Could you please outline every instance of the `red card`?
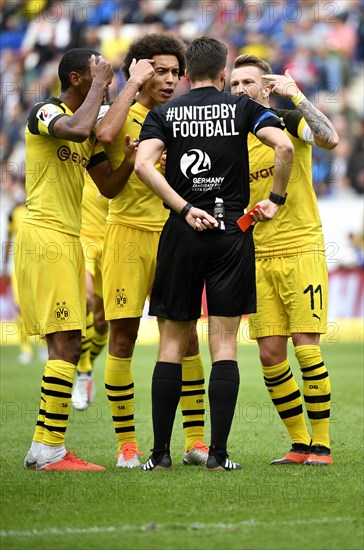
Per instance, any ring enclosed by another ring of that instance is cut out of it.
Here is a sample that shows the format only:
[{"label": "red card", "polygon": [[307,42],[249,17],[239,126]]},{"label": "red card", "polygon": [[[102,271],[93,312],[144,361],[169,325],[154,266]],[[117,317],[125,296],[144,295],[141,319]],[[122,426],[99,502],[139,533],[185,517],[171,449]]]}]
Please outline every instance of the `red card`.
[{"label": "red card", "polygon": [[240,229],[244,232],[254,223],[254,219],[250,216],[250,213],[257,213],[260,209],[260,207],[261,206],[257,205],[251,209],[244,215],[237,220],[237,223]]}]

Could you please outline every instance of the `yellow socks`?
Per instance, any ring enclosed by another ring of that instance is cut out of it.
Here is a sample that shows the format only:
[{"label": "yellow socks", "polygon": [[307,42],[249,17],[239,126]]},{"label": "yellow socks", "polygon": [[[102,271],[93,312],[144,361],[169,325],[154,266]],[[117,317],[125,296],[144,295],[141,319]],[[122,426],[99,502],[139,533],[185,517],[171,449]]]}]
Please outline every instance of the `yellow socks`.
[{"label": "yellow socks", "polygon": [[329,428],[330,406],[331,389],[329,375],[322,359],[320,347],[317,345],[305,345],[295,347],[296,357],[299,363],[302,374],[304,392],[304,398],[308,416],[312,429],[312,441],[313,445],[322,445],[330,449]]},{"label": "yellow socks", "polygon": [[134,385],[131,368],[132,358],[117,358],[107,354],[105,370],[105,386],[114,425],[119,451],[124,443],[129,442],[136,442],[135,433],[134,408]]},{"label": "yellow socks", "polygon": [[43,443],[44,429],[45,414],[46,400],[46,396],[44,392],[44,374],[42,380],[41,389],[40,406],[36,424],[35,433],[34,431],[33,441],[39,443]]},{"label": "yellow socks", "polygon": [[195,356],[185,357],[182,364],[182,390],[179,404],[182,411],[183,419],[183,424],[186,440],[186,451],[190,450],[196,442],[204,442],[205,391],[204,386],[204,373],[201,353]]},{"label": "yellow socks", "polygon": [[306,445],[310,445],[310,436],[307,429],[303,413],[302,402],[300,391],[291,371],[287,358],[284,362],[273,366],[262,366],[265,384],[278,413],[286,427],[291,437],[293,443],[301,443]]},{"label": "yellow socks", "polygon": [[[60,360],[48,360],[46,364],[43,379],[41,393],[41,410],[38,419],[40,423],[44,417],[43,436],[43,443],[52,446],[60,446],[64,444],[65,434],[68,422],[70,407],[72,387],[76,368],[73,364]],[[37,426],[33,440],[39,441],[41,431],[38,428],[38,421]]]},{"label": "yellow socks", "polygon": [[91,342],[94,335],[93,313],[89,312],[86,317],[86,337],[81,339],[81,354],[77,368],[77,373],[88,373],[92,370],[92,366],[90,358]]}]

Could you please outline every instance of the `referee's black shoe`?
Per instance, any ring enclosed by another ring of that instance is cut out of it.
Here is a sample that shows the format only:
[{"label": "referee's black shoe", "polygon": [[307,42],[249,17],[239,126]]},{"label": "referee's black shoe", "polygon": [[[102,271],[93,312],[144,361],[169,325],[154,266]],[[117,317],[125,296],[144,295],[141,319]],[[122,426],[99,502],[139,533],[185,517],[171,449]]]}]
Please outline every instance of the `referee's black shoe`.
[{"label": "referee's black shoe", "polygon": [[145,464],[140,465],[139,468],[140,469],[144,471],[152,471],[171,469],[172,467],[172,463],[170,455],[166,453],[160,457],[162,458],[158,459],[158,460],[151,455]]},{"label": "referee's black shoe", "polygon": [[232,461],[228,458],[227,454],[224,459],[220,462],[219,463],[216,457],[217,456],[209,456],[206,464],[206,468],[211,471],[224,471],[241,470],[242,468],[240,464]]}]

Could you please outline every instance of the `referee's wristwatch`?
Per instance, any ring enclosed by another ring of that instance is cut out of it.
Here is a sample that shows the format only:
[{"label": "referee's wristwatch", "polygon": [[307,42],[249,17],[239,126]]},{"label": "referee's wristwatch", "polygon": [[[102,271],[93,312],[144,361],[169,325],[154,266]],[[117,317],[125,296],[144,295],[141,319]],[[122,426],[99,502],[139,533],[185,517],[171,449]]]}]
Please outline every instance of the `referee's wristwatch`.
[{"label": "referee's wristwatch", "polygon": [[270,192],[269,199],[272,202],[278,205],[284,205],[286,201],[287,192],[284,197],[272,192]]},{"label": "referee's wristwatch", "polygon": [[180,217],[184,219],[185,219],[188,213],[193,206],[191,203],[187,202],[182,209],[179,214]]}]

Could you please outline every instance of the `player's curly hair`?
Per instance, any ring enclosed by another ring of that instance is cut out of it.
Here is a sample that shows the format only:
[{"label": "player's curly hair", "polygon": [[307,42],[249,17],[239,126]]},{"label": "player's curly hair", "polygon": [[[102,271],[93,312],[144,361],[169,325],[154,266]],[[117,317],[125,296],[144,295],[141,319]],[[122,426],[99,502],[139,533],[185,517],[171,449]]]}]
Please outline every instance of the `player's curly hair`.
[{"label": "player's curly hair", "polygon": [[144,36],[131,45],[125,57],[122,69],[124,75],[128,79],[130,75],[129,68],[134,58],[138,61],[142,59],[150,59],[157,55],[173,55],[178,59],[179,67],[179,77],[183,76],[185,69],[185,47],[182,41],[169,34],[161,33],[152,33]]},{"label": "player's curly hair", "polygon": [[92,55],[101,56],[98,52],[91,49],[83,48],[75,48],[67,51],[63,56],[59,64],[58,70],[58,74],[61,84],[61,91],[65,92],[71,85],[69,74],[74,71],[82,75],[86,72],[90,65],[90,59]]}]

